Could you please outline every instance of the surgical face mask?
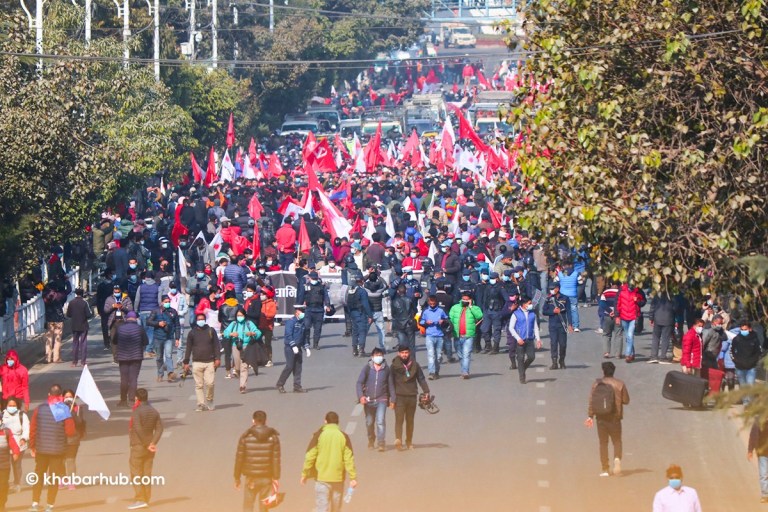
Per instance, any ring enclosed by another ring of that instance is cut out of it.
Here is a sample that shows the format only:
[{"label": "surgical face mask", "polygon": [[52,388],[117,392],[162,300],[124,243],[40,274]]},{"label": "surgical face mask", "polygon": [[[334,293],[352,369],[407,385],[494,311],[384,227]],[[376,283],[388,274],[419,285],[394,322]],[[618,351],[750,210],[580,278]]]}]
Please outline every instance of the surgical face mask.
[{"label": "surgical face mask", "polygon": [[748,334],[752,331],[746,330],[741,329],[740,331],[739,331],[742,336],[748,336]]},{"label": "surgical face mask", "polygon": [[175,295],[177,293],[177,289],[175,288],[170,288],[169,291],[170,294]]},{"label": "surgical face mask", "polygon": [[488,281],[489,280],[489,276],[485,274],[481,274],[481,280],[486,281]]},{"label": "surgical face mask", "polygon": [[461,301],[462,306],[465,307],[469,307],[470,303],[469,301]]},{"label": "surgical face mask", "polygon": [[297,317],[300,321],[301,320],[304,318],[305,314],[302,312],[300,312]]},{"label": "surgical face mask", "polygon": [[416,258],[418,257],[418,253],[410,253],[410,257],[415,259]]},{"label": "surgical face mask", "polygon": [[170,302],[165,302],[164,301],[163,306],[166,309],[170,309],[171,307],[171,306]]},{"label": "surgical face mask", "polygon": [[262,301],[266,301],[267,300],[267,296],[263,294],[262,295],[261,293],[260,298]]},{"label": "surgical face mask", "polygon": [[497,283],[497,279],[490,279],[489,282],[493,285]]},{"label": "surgical face mask", "polygon": [[271,266],[273,263],[273,261],[271,260],[267,260],[266,263],[267,266]]},{"label": "surgical face mask", "polygon": [[372,361],[376,364],[382,364],[383,360],[384,362],[384,357],[382,356],[374,356],[372,359]]},{"label": "surgical face mask", "polygon": [[355,254],[357,251],[356,249],[352,248],[350,251],[351,254]]},{"label": "surgical face mask", "polygon": [[67,404],[72,404],[74,400],[73,398],[67,397],[69,398],[65,398],[64,401]]},{"label": "surgical face mask", "polygon": [[258,273],[261,275],[265,275],[266,273],[265,269],[259,269]]},{"label": "surgical face mask", "polygon": [[521,276],[521,274],[519,273],[514,273],[514,277],[515,279],[519,279]]},{"label": "surgical face mask", "polygon": [[335,268],[336,265],[335,262],[330,262],[328,266],[331,268]]},{"label": "surgical face mask", "polygon": [[703,332],[703,327],[698,326],[694,328],[694,329],[697,334],[701,334],[702,330]]},{"label": "surgical face mask", "polygon": [[15,361],[12,359],[8,359],[6,362],[9,367],[13,367],[15,365]]},{"label": "surgical face mask", "polygon": [[131,277],[130,275],[130,281],[135,282],[137,281],[137,277],[136,275],[132,275]]},{"label": "surgical face mask", "polygon": [[6,408],[9,414],[13,415],[17,413],[19,408],[10,406]]},{"label": "surgical face mask", "polygon": [[200,327],[204,327],[206,325],[206,321],[204,319],[200,320],[200,319],[196,321],[196,324]]},{"label": "surgical face mask", "polygon": [[113,296],[117,299],[119,299],[121,297],[121,293],[114,293]]},{"label": "surgical face mask", "polygon": [[504,275],[503,277],[502,275],[502,280],[506,282],[506,281],[510,281],[510,276]]},{"label": "surgical face mask", "polygon": [[533,309],[534,309],[532,305],[528,305],[525,309],[529,312],[533,311]]},{"label": "surgical face mask", "polygon": [[237,321],[241,323],[245,321],[245,317],[243,316],[237,316]]},{"label": "surgical face mask", "polygon": [[205,273],[203,272],[198,272],[197,274],[197,278],[199,279],[203,279],[205,277]]},{"label": "surgical face mask", "polygon": [[244,293],[244,297],[246,298],[250,298],[255,294],[251,291],[245,291]]},{"label": "surgical face mask", "polygon": [[137,268],[137,264],[129,264],[129,268],[131,269],[135,269]]},{"label": "surgical face mask", "polygon": [[187,242],[180,242],[179,245],[180,247],[185,248],[187,246]]},{"label": "surgical face mask", "polygon": [[680,479],[669,479],[668,482],[670,487],[676,490],[680,489],[682,485],[682,480]]},{"label": "surgical face mask", "polygon": [[462,277],[463,281],[468,282],[470,280],[470,276],[464,275]]},{"label": "surgical face mask", "polygon": [[318,280],[310,280],[310,284],[312,285],[316,285],[318,284]]},{"label": "surgical face mask", "polygon": [[161,247],[164,249],[168,248],[168,244],[161,244]]}]

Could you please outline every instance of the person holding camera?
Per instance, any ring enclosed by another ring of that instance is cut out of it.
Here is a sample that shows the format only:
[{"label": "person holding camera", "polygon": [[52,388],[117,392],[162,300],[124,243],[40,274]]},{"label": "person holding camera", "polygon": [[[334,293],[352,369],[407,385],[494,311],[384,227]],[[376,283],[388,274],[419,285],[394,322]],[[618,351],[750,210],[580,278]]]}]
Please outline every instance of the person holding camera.
[{"label": "person holding camera", "polygon": [[385,445],[386,411],[387,407],[394,409],[394,403],[392,399],[395,393],[394,384],[390,378],[390,369],[384,358],[384,351],[378,347],[373,349],[371,360],[366,363],[358,378],[356,386],[358,401],[364,406],[368,438],[368,448],[372,450],[376,444],[380,452],[385,451]]}]

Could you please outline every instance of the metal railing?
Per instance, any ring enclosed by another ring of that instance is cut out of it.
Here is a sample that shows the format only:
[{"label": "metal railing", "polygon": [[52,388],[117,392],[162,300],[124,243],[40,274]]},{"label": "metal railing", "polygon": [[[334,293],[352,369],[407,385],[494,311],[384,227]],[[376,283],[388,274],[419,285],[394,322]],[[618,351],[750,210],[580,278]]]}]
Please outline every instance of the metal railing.
[{"label": "metal railing", "polygon": [[[10,310],[8,314],[0,319],[0,345],[3,352],[20,344],[32,341],[45,331],[45,306],[40,292],[36,296]],[[79,285],[79,267],[75,267],[67,273],[66,277],[70,284],[73,291],[67,298],[67,302],[74,298],[74,291]]]}]

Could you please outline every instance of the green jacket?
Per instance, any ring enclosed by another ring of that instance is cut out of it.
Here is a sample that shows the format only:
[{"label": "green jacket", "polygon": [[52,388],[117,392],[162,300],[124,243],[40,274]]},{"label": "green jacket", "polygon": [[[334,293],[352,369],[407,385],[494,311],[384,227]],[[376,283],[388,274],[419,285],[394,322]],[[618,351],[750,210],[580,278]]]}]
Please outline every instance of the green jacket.
[{"label": "green jacket", "polygon": [[356,479],[356,471],[352,447],[350,438],[340,429],[338,424],[326,424],[315,433],[307,449],[302,474],[303,478],[313,478],[321,482],[336,483],[343,482],[347,473],[352,481]]},{"label": "green jacket", "polygon": [[[477,323],[483,318],[483,314],[481,308],[475,305],[469,306],[466,316],[466,332],[465,337],[475,337]],[[461,315],[464,308],[461,303],[457,303],[449,310],[449,318],[453,326],[455,336],[459,337],[459,328]]]}]

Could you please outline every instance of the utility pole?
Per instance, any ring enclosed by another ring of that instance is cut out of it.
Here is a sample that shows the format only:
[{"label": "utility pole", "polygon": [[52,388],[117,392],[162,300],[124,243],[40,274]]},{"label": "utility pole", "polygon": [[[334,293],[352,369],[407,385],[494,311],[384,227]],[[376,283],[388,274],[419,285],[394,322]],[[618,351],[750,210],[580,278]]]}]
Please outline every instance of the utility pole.
[{"label": "utility pole", "polygon": [[218,22],[217,15],[217,0],[211,0],[212,16],[211,30],[212,40],[212,53],[211,57],[212,61],[212,67],[217,68],[218,55],[217,32],[217,26]]},{"label": "utility pole", "polygon": [[154,0],[154,27],[153,42],[154,64],[154,73],[156,82],[160,82],[160,65],[159,61],[160,57],[160,44],[159,21],[159,0]]},{"label": "utility pole", "polygon": [[92,0],[85,0],[85,39],[86,47],[90,47],[91,37],[91,28],[92,6]]},{"label": "utility pole", "polygon": [[113,0],[117,8],[119,18],[122,14],[123,20],[123,54],[124,52],[123,65],[124,69],[127,69],[129,65],[128,61],[130,57],[129,42],[130,34],[129,15],[130,11],[129,0],[124,0],[123,6],[121,7],[117,0]]},{"label": "utility pole", "polygon": [[190,20],[189,38],[190,54],[190,60],[194,61],[195,59],[196,28],[195,10],[196,4],[196,0],[189,0]]},{"label": "utility pole", "polygon": [[[233,1],[230,4],[233,10],[233,23],[234,27],[238,27],[238,10],[236,5]],[[234,43],[233,60],[237,61],[239,51],[237,38],[238,36],[236,30],[233,39],[234,39]]]},{"label": "utility pole", "polygon": [[269,30],[271,34],[274,32],[274,0],[269,0]]},{"label": "utility pole", "polygon": [[[35,50],[37,55],[41,56],[43,53],[43,10],[44,0],[36,0],[36,9],[34,17],[32,15],[26,5],[24,0],[20,0],[21,6],[28,18],[30,29],[35,29]],[[42,58],[39,58],[36,66],[38,78],[42,76],[43,64]]]}]

